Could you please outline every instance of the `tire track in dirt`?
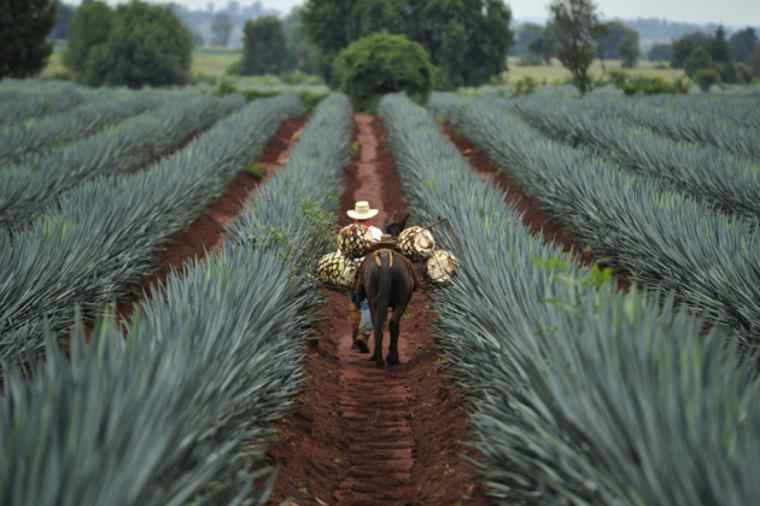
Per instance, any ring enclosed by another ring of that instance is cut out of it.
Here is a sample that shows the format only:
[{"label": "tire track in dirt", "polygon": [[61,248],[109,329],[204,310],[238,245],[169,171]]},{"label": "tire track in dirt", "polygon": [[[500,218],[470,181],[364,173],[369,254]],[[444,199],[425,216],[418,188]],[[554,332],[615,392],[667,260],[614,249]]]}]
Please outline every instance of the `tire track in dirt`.
[{"label": "tire track in dirt", "polygon": [[[280,469],[270,505],[275,506],[329,505],[334,506],[430,505],[486,504],[481,489],[474,484],[474,471],[461,455],[469,453],[462,442],[468,438],[469,422],[465,404],[443,366],[432,336],[432,322],[436,318],[425,290],[417,290],[402,321],[399,349],[402,364],[392,369],[377,369],[368,355],[351,350],[350,302],[344,294],[325,292],[326,301],[317,330],[319,340],[308,350],[305,362],[308,380],[292,415],[278,424],[279,440],[270,450],[271,463]],[[381,224],[393,211],[406,211],[398,175],[388,147],[387,134],[381,122],[369,116],[359,115],[355,117],[355,139],[360,147],[359,155],[345,171],[346,188],[341,200],[340,225],[349,224],[345,210],[353,207],[354,200],[367,200],[380,211],[376,223]],[[384,356],[388,349],[388,333],[386,328]]]},{"label": "tire track in dirt", "polygon": [[[487,154],[481,150],[465,137],[458,133],[451,124],[445,123],[443,129],[444,133],[457,148],[462,156],[468,160],[473,168],[484,180],[489,181],[501,189],[504,193],[504,199],[507,204],[517,209],[522,216],[522,221],[529,229],[533,235],[543,234],[544,240],[555,245],[573,256],[579,264],[590,266],[600,259],[596,259],[591,248],[581,243],[564,227],[552,219],[550,215],[544,211],[539,201],[526,193],[522,190],[518,181],[491,161]],[[628,273],[616,270],[614,274],[619,289],[626,292],[631,285]]]},{"label": "tire track in dirt", "polygon": [[117,301],[117,313],[120,321],[126,322],[134,312],[136,306],[149,297],[163,284],[171,271],[183,269],[192,259],[202,259],[222,246],[226,228],[242,210],[247,199],[256,189],[274,175],[288,160],[292,147],[297,141],[306,122],[305,116],[284,121],[265,147],[257,161],[266,167],[265,176],[260,180],[243,170],[229,183],[223,195],[207,208],[206,212],[184,230],[174,236],[160,253],[154,271],[139,284],[130,288],[126,294]]}]

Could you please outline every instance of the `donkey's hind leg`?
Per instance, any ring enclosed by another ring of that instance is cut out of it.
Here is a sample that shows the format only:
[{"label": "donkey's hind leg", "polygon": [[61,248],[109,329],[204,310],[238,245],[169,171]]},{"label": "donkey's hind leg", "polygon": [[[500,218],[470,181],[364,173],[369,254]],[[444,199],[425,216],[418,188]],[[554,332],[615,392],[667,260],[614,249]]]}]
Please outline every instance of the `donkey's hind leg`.
[{"label": "donkey's hind leg", "polygon": [[399,364],[398,344],[398,340],[400,333],[400,317],[398,312],[394,310],[394,314],[390,320],[389,325],[390,335],[389,352],[387,356],[387,363],[390,365],[395,365]]}]

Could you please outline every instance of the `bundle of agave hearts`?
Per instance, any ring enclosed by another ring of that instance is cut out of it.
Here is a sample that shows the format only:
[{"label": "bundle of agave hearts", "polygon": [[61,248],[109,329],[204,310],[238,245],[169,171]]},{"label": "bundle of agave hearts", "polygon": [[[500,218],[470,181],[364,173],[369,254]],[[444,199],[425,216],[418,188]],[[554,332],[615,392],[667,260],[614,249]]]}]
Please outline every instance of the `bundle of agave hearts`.
[{"label": "bundle of agave hearts", "polygon": [[445,285],[451,281],[459,267],[459,262],[453,254],[444,250],[436,249],[436,241],[430,229],[419,226],[414,226],[404,229],[396,239],[386,236],[379,243],[374,241],[369,231],[361,225],[352,224],[342,228],[338,233],[336,239],[338,250],[321,257],[316,266],[316,273],[319,280],[326,285],[340,289],[353,289],[356,274],[365,256],[378,248],[391,248],[401,253],[415,263],[425,263],[425,274],[434,285]]}]

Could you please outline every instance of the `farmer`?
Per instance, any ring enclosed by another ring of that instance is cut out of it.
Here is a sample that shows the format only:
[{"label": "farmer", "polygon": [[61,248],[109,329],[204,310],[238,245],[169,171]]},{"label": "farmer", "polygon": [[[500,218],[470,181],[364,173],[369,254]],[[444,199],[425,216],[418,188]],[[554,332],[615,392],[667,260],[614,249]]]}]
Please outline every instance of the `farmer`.
[{"label": "farmer", "polygon": [[[382,239],[384,234],[380,228],[374,226],[373,219],[378,215],[379,211],[371,208],[368,201],[356,201],[354,209],[347,210],[347,215],[352,219],[352,223],[365,227],[371,234],[373,241],[378,242]],[[354,325],[358,326],[358,333],[361,338],[365,339],[372,333],[372,324],[369,304],[366,298],[360,299],[356,294],[352,294],[352,302],[360,314],[360,318],[355,318]]]}]

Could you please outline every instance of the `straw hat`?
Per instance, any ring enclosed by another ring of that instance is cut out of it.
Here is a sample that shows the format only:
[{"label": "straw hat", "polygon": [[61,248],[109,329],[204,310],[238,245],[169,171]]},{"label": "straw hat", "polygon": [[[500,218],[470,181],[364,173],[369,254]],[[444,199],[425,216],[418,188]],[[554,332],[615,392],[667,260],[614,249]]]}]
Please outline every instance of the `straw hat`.
[{"label": "straw hat", "polygon": [[354,210],[348,210],[347,213],[350,218],[357,220],[367,220],[372,218],[376,216],[379,212],[379,210],[370,208],[368,201],[356,201]]}]

